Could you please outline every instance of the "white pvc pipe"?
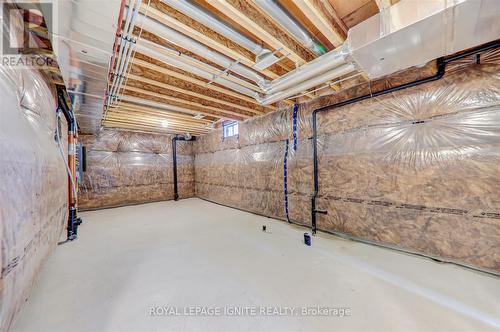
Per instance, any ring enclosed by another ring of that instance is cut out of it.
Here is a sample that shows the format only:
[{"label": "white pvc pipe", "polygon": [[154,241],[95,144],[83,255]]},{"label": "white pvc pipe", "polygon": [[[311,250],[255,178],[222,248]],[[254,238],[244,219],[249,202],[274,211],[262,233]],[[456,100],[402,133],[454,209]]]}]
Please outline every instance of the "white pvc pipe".
[{"label": "white pvc pipe", "polygon": [[133,32],[138,15],[142,2],[142,0],[138,0],[135,3],[135,0],[130,0],[134,2],[132,6],[132,2],[129,7],[129,12],[133,11],[132,17],[129,24],[128,29],[124,30],[124,37],[121,38],[126,39],[126,52],[124,49],[121,59],[119,68],[117,73],[118,77],[117,83],[113,90],[112,94],[111,103],[115,102],[118,98],[117,96],[122,86],[124,79],[124,72],[128,69],[128,64],[135,48],[135,41],[132,41]]},{"label": "white pvc pipe", "polygon": [[[125,43],[124,39],[120,37],[119,44],[119,49],[118,53],[116,57],[117,60],[122,58],[124,48],[123,44]],[[113,76],[113,80],[109,91],[108,104],[109,104],[111,96],[113,95],[114,87],[115,87],[118,77],[116,74]]]},{"label": "white pvc pipe", "polygon": [[332,70],[324,73],[309,80],[305,81],[290,88],[286,90],[279,91],[275,93],[270,94],[263,97],[257,98],[258,102],[263,105],[268,105],[280,100],[282,100],[308,89],[314,87],[323,83],[342,76],[352,72],[357,68],[352,64],[345,64]]},{"label": "white pvc pipe", "polygon": [[263,47],[226,24],[220,21],[214,16],[188,1],[184,0],[160,0],[164,3],[195,20],[200,23],[240,45],[255,54],[259,54],[263,51]]},{"label": "white pvc pipe", "polygon": [[[126,56],[126,60],[125,60],[123,72],[124,70],[125,72],[128,67],[129,62],[132,55],[136,46],[136,43],[132,43],[132,44],[129,48],[129,52]],[[116,101],[118,97],[118,95],[122,86],[125,75],[124,76],[122,71],[121,77],[120,75],[118,83],[117,85],[116,92],[114,95],[114,101]]]},{"label": "white pvc pipe", "polygon": [[195,75],[211,81],[211,80],[228,88],[248,96],[255,98],[258,96],[258,93],[248,88],[244,87],[226,79],[222,76],[218,77],[214,79],[214,75],[207,72],[201,69],[186,64],[181,61],[177,60],[157,51],[142,45],[137,45],[137,51],[143,54],[152,58],[163,62],[171,66],[178,68]]},{"label": "white pvc pipe", "polygon": [[262,87],[265,93],[270,94],[286,89],[292,86],[326,72],[342,64],[346,63],[347,54],[343,46],[338,48],[327,53],[322,56],[315,59],[280,77]]},{"label": "white pvc pipe", "polygon": [[314,41],[311,35],[295,21],[273,0],[253,0],[257,5],[271,17],[279,23],[283,28],[289,32],[305,47],[309,49],[317,55],[321,55],[325,53],[325,49],[320,47],[318,43]]},{"label": "white pvc pipe", "polygon": [[130,44],[122,35],[121,40],[119,58],[119,62],[117,62],[116,69],[116,75],[114,76],[113,83],[113,88],[111,91],[111,95],[114,96],[116,92],[116,88],[121,75],[122,75],[123,71],[123,67],[126,61],[126,58],[128,55],[130,47]]},{"label": "white pvc pipe", "polygon": [[135,0],[130,0],[125,21],[124,29],[122,35],[120,39],[118,52],[116,55],[116,59],[120,62],[115,65],[118,69],[115,73],[109,92],[108,99],[108,106],[112,103],[115,98],[114,96],[116,92],[117,84],[119,80],[119,76],[122,75],[122,71],[123,63],[125,62],[124,58],[127,50],[128,52],[129,44],[126,38],[131,35],[131,25],[133,32],[132,20],[134,15],[132,14],[135,8]]},{"label": "white pvc pipe", "polygon": [[160,23],[153,19],[139,15],[137,24],[142,24],[144,29],[161,37],[177,45],[203,57],[210,61],[215,63],[236,73],[257,83],[257,85],[262,86],[266,84],[267,80],[256,72],[246,67],[223,55],[213,51],[204,45],[189,37]]},{"label": "white pvc pipe", "polygon": [[127,15],[123,31],[124,31],[127,35],[130,30],[130,26],[132,15],[133,9],[135,4],[135,0],[129,0],[129,4],[127,12]]}]

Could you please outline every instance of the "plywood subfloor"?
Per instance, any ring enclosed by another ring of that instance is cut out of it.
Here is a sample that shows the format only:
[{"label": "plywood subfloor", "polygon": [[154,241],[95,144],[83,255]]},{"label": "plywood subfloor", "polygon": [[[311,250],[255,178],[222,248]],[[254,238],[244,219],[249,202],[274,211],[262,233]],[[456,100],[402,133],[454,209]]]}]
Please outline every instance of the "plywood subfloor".
[{"label": "plywood subfloor", "polygon": [[[12,331],[304,331],[495,331],[500,328],[500,279],[461,268],[325,235],[314,236],[312,248],[300,243],[305,229],[287,225],[282,222],[224,207],[197,199],[187,199],[176,202],[164,202],[82,213],[85,222],[80,229],[80,238],[75,242],[59,246],[43,270],[40,279]],[[260,312],[262,306],[286,308],[317,307],[350,307],[351,315],[347,317],[320,317],[295,315],[281,316],[218,316],[214,317],[172,316],[150,316],[151,306],[176,307],[181,314],[184,309],[197,306],[215,308],[251,307]],[[262,232],[262,224],[267,225],[267,233]]]}]

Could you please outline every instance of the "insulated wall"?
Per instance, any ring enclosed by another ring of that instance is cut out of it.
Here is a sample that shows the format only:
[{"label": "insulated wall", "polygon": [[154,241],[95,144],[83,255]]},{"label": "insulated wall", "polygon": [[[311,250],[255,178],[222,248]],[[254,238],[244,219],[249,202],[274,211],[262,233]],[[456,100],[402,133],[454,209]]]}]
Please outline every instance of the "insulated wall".
[{"label": "insulated wall", "polygon": [[[152,134],[112,129],[104,129],[95,135],[80,135],[79,139],[87,147],[87,171],[80,187],[79,200],[79,209],[94,209],[166,200],[170,200],[174,198],[173,182],[172,135]],[[194,157],[192,151],[192,141],[177,141],[177,148],[178,190],[180,198],[192,197],[194,193]]]},{"label": "insulated wall", "polygon": [[[1,275],[0,280],[0,331],[7,331],[11,325],[16,314],[27,299],[33,283],[43,263],[56,244],[67,220],[68,200],[68,178],[63,157],[54,138],[56,125],[56,103],[52,90],[37,71],[24,68],[9,68],[0,65],[0,242]],[[63,116],[61,125],[62,131],[62,148],[67,156],[67,125]]]},{"label": "insulated wall", "polygon": [[[500,59],[498,50],[480,55],[480,64],[472,57],[448,66],[446,76],[440,80],[318,114],[319,148],[319,190],[317,208],[328,210],[328,215],[318,214],[318,229],[341,233],[489,270],[500,272],[500,152]],[[285,219],[287,199],[289,219],[309,226],[311,221],[310,202],[313,191],[311,114],[314,109],[402,83],[433,75],[436,70],[434,63],[420,69],[414,69],[385,79],[354,87],[340,93],[300,105],[296,118],[296,135],[293,130],[293,109],[286,109],[240,123],[240,138],[222,142],[220,131],[200,138],[195,144],[196,195],[223,204],[266,215]],[[285,154],[287,171],[285,178]]]}]

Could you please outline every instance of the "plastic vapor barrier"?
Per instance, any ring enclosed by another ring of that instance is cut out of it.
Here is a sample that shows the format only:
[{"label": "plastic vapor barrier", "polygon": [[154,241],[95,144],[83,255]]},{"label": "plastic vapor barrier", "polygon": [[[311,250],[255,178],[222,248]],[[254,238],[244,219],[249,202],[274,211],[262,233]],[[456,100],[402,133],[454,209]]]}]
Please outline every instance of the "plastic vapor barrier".
[{"label": "plastic vapor barrier", "polygon": [[[56,115],[56,102],[52,91],[38,71],[21,68],[17,69],[0,66],[0,196],[0,251],[1,267],[0,290],[0,331],[7,331],[12,323],[15,316],[28,297],[32,285],[43,263],[56,244],[67,219],[68,201],[68,178],[64,162],[55,141]],[[61,143],[67,152],[67,124],[63,117]]]},{"label": "plastic vapor barrier", "polygon": [[[80,135],[80,139],[87,148],[87,171],[84,176],[84,180],[80,187],[79,204],[79,209],[94,209],[174,199],[173,182],[172,135],[151,134],[112,129],[103,129],[96,135]],[[194,193],[194,171],[192,147],[193,142],[177,141],[178,192],[181,198],[193,197]]]},{"label": "plastic vapor barrier", "polygon": [[[318,229],[336,232],[488,270],[500,272],[500,148],[500,52],[496,50],[481,55],[479,65],[473,57],[449,65],[445,77],[439,80],[318,114],[319,190],[317,209],[327,210],[328,214],[317,214]],[[240,123],[240,139],[222,140],[220,131],[200,138],[195,144],[196,195],[207,200],[286,220],[286,212],[292,221],[306,225],[311,223],[311,196],[313,192],[313,179],[311,114],[314,109],[385,88],[433,75],[436,71],[434,62],[422,68],[414,69],[379,80],[353,87],[345,91],[300,105],[296,118],[296,130],[294,135],[293,107]],[[286,140],[289,140],[285,174]]]}]

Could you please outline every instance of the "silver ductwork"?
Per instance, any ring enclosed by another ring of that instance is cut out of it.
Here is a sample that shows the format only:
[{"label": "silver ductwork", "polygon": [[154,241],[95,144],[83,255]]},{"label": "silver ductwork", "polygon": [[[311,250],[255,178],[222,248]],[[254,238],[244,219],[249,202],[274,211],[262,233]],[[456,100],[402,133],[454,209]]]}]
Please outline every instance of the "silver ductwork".
[{"label": "silver ductwork", "polygon": [[277,2],[276,0],[252,0],[257,5],[287,31],[306,48],[310,50],[315,54],[319,56],[323,55],[326,51],[326,47],[314,39],[313,36],[291,17],[286,12]]},{"label": "silver ductwork", "polygon": [[263,47],[240,33],[231,27],[222,22],[216,17],[197,6],[186,0],[161,0],[162,2],[211,29],[212,30],[226,37],[255,54],[258,54],[263,51]]},{"label": "silver ductwork", "polygon": [[250,51],[256,55],[256,68],[262,70],[279,61],[280,60],[271,50],[264,48],[259,44],[242,34],[223,22],[213,15],[209,13],[187,0],[160,0],[164,3],[202,24]]},{"label": "silver ductwork", "polygon": [[202,56],[208,60],[234,72],[254,82],[259,86],[263,86],[268,82],[265,78],[251,69],[219,53],[213,51],[204,45],[193,39],[171,28],[166,26],[151,18],[139,15],[137,24],[141,26],[146,30],[159,36],[164,39],[181,47],[189,51]]}]

